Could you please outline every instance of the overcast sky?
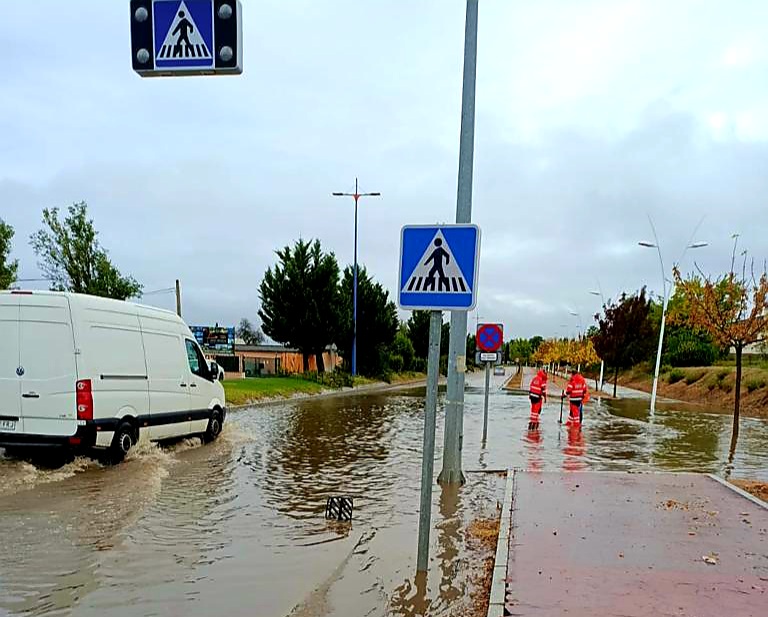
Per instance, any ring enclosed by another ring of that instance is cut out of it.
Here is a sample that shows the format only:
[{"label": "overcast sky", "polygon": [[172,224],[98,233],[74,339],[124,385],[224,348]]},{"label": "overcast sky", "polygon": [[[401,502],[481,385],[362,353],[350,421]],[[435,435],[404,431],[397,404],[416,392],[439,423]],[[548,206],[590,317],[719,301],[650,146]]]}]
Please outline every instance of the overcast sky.
[{"label": "overcast sky", "polygon": [[[317,238],[345,264],[353,260],[353,202],[330,197],[332,191],[352,191],[356,174],[364,191],[382,191],[383,198],[361,202],[360,260],[395,295],[400,226],[455,220],[465,3],[461,0],[244,0],[244,70],[242,77],[141,79],[130,68],[129,1],[39,0],[4,3],[0,32],[0,216],[17,229],[13,255],[21,261],[20,277],[40,276],[27,238],[40,226],[41,209],[84,200],[117,267],[141,281],[147,291],[172,287],[176,277],[182,281],[187,322],[233,324],[242,316],[257,317],[259,283],[277,248],[300,238]],[[662,281],[657,254],[636,244],[652,237],[647,215],[653,216],[670,270],[702,216],[706,217],[694,239],[711,245],[689,253],[705,271],[717,272],[729,266],[733,234],[762,261],[768,254],[768,37],[768,2],[709,0],[480,0],[473,221],[483,228],[479,302],[480,319],[505,323],[507,337],[575,333],[579,311],[586,326],[600,302],[588,293],[599,286],[607,297],[645,285],[659,291]],[[145,302],[173,309],[172,294],[147,295]]]}]

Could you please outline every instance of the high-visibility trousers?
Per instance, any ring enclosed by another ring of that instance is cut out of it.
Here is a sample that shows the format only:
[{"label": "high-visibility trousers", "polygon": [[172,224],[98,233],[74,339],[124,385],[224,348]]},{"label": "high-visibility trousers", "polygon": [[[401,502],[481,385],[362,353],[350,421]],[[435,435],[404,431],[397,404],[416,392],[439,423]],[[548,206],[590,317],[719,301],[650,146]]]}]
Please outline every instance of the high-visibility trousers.
[{"label": "high-visibility trousers", "polygon": [[569,399],[569,423],[574,424],[581,424],[581,411],[583,403],[583,399]]},{"label": "high-visibility trousers", "polygon": [[543,405],[543,398],[535,395],[530,395],[531,407],[530,417],[529,422],[533,424],[538,424]]}]

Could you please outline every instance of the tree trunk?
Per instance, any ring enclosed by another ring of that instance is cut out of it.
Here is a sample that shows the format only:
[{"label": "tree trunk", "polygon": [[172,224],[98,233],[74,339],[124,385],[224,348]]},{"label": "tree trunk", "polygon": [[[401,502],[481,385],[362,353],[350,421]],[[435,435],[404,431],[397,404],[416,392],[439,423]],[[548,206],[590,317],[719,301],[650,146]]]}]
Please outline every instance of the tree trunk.
[{"label": "tree trunk", "polygon": [[303,362],[303,372],[308,373],[310,369],[309,363],[310,355],[308,352],[302,352]]},{"label": "tree trunk", "polygon": [[322,351],[315,353],[317,368],[317,372],[320,373],[324,373],[325,371],[323,353]]},{"label": "tree trunk", "polygon": [[730,453],[732,457],[735,452],[739,434],[740,404],[740,395],[742,372],[742,354],[743,348],[741,344],[735,345],[736,359],[736,372],[735,395],[733,422],[732,434],[730,446]]},{"label": "tree trunk", "polygon": [[618,373],[619,371],[618,367],[615,367],[614,372],[613,396],[615,398],[616,398],[617,386]]}]

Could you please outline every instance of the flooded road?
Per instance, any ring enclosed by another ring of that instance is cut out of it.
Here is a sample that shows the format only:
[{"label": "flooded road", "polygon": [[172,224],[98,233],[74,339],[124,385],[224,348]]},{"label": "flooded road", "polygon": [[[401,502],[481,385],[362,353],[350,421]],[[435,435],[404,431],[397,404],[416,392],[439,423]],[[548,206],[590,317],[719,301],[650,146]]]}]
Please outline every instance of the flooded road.
[{"label": "flooded road", "polygon": [[[434,491],[431,567],[427,582],[414,578],[423,413],[423,389],[291,402],[232,413],[222,439],[206,447],[192,439],[166,448],[144,447],[121,466],[107,468],[83,458],[54,471],[0,457],[0,615],[149,615],[291,617],[323,616],[456,615],[466,606],[471,554],[466,551],[465,527],[475,517],[494,516],[503,491],[503,478],[485,471],[510,467],[549,470],[637,470],[702,471],[768,480],[768,423],[744,417],[737,456],[727,467],[730,416],[672,411],[673,405],[663,403],[651,419],[645,401],[596,402],[585,410],[585,429],[575,435],[558,426],[559,402],[546,405],[539,434],[527,435],[528,400],[496,390],[491,396],[488,444],[482,447],[482,374],[470,377],[466,400],[464,443],[465,488]],[[355,497],[355,519],[352,525],[328,524],[323,517],[327,495],[346,494]],[[436,474],[441,467],[442,406],[439,414]]]}]

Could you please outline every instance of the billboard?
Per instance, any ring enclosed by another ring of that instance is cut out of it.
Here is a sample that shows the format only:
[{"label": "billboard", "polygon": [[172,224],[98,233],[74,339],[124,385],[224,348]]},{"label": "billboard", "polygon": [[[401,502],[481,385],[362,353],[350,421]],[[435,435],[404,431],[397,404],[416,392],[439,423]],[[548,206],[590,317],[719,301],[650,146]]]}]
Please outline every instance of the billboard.
[{"label": "billboard", "polygon": [[222,327],[218,326],[189,326],[202,350],[207,353],[230,354],[234,354],[235,336],[235,328]]}]

